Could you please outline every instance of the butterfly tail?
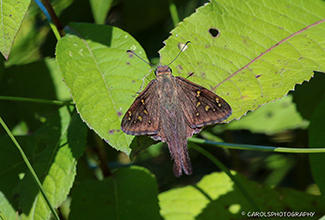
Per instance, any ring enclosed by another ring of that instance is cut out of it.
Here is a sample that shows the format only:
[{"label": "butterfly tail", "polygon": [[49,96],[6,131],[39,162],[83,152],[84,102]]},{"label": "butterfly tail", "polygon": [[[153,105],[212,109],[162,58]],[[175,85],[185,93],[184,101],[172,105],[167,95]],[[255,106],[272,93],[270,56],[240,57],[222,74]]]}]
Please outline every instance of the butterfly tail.
[{"label": "butterfly tail", "polygon": [[192,168],[190,158],[188,152],[187,143],[187,139],[183,140],[185,141],[173,142],[167,142],[168,146],[171,156],[174,161],[173,169],[174,175],[175,177],[179,177],[182,175],[182,171],[184,171],[185,174],[190,175],[192,174]]}]

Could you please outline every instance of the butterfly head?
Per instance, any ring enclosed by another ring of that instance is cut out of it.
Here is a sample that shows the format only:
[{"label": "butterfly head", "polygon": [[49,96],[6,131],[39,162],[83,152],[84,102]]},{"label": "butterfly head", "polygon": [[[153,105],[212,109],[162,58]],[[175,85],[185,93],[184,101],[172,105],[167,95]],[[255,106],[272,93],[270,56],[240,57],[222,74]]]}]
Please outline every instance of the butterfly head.
[{"label": "butterfly head", "polygon": [[173,74],[172,73],[171,67],[170,69],[168,65],[160,65],[156,68],[155,73],[155,75],[158,76],[169,74]]}]

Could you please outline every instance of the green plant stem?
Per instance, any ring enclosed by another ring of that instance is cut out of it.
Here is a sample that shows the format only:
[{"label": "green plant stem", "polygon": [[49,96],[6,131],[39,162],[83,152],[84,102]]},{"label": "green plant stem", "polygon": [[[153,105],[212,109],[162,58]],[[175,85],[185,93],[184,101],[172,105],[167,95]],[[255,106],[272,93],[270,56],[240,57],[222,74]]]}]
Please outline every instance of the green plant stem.
[{"label": "green plant stem", "polygon": [[253,199],[246,190],[236,178],[218,159],[208,152],[202,148],[194,144],[190,146],[208,158],[214,163],[229,176],[229,177],[235,184],[245,197],[255,209],[256,211],[260,211],[260,209]]},{"label": "green plant stem", "polygon": [[46,9],[49,14],[51,18],[50,22],[50,26],[57,39],[58,40],[65,35],[65,32],[61,24],[59,19],[54,10],[49,0],[41,0],[42,3]]},{"label": "green plant stem", "polygon": [[69,101],[65,101],[51,100],[40,99],[30,98],[19,97],[5,96],[4,96],[0,96],[0,100],[5,100],[16,101],[20,101],[31,102],[47,104],[64,105],[70,105],[73,104]]},{"label": "green plant stem", "polygon": [[173,0],[168,0],[169,5],[169,9],[173,22],[175,28],[179,22],[179,18],[176,5],[173,2]]},{"label": "green plant stem", "polygon": [[37,176],[33,168],[23,150],[13,135],[10,130],[0,116],[0,123],[3,127],[13,142],[16,146],[18,150],[19,150],[24,161],[32,175],[34,180],[45,200],[53,215],[56,220],[60,220],[55,210],[51,204],[42,186],[40,181]]},{"label": "green plant stem", "polygon": [[190,138],[188,139],[190,142],[202,144],[207,144],[216,146],[216,145],[232,149],[248,150],[265,151],[272,152],[291,153],[325,153],[325,148],[292,148],[278,147],[264,146],[258,145],[238,144],[226,143],[209,141],[198,138]]}]

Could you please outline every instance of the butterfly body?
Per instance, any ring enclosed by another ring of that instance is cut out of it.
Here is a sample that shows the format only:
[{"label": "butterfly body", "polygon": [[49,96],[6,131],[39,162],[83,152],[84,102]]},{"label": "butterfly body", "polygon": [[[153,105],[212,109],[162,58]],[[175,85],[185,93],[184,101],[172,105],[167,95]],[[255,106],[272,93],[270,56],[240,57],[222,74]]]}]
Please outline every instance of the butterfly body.
[{"label": "butterfly body", "polygon": [[230,105],[220,97],[203,87],[193,83],[181,77],[173,77],[171,69],[167,66],[158,66],[156,70],[156,79],[151,81],[147,87],[139,95],[126,113],[122,120],[121,127],[124,132],[131,135],[149,135],[155,140],[160,140],[167,143],[171,156],[174,161],[174,174],[177,178],[182,175],[182,171],[188,175],[192,174],[192,168],[187,148],[187,138],[191,137],[195,134],[200,132],[203,126],[220,122],[224,120],[230,116],[232,112]]},{"label": "butterfly body", "polygon": [[182,170],[188,175],[192,174],[192,168],[190,160],[187,149],[187,141],[188,133],[187,129],[188,125],[184,114],[182,114],[181,102],[181,98],[178,94],[180,89],[177,84],[177,80],[172,74],[170,68],[167,66],[161,66],[157,68],[156,74],[158,101],[159,110],[160,114],[159,115],[160,127],[158,134],[154,138],[162,141],[167,143],[172,158],[175,162],[173,168],[175,176],[179,176],[182,174]]}]

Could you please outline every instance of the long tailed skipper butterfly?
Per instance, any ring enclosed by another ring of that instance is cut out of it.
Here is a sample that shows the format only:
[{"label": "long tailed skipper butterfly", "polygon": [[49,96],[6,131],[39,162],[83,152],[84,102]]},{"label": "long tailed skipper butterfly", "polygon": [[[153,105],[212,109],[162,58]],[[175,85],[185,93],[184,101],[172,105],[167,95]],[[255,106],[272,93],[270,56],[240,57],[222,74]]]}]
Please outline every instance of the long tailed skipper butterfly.
[{"label": "long tailed skipper butterfly", "polygon": [[[185,174],[192,175],[192,168],[187,147],[187,138],[199,133],[204,126],[218,123],[226,119],[232,114],[232,110],[230,106],[225,100],[202,86],[193,83],[184,78],[178,76],[174,77],[169,66],[182,52],[189,42],[187,42],[173,61],[168,65],[159,65],[155,71],[156,79],[152,80],[144,90],[139,95],[135,100],[122,119],[121,126],[122,131],[131,135],[149,135],[155,140],[160,140],[167,143],[171,156],[174,161],[173,171],[176,177],[180,177],[183,169]],[[128,51],[137,56],[133,51]]]}]

